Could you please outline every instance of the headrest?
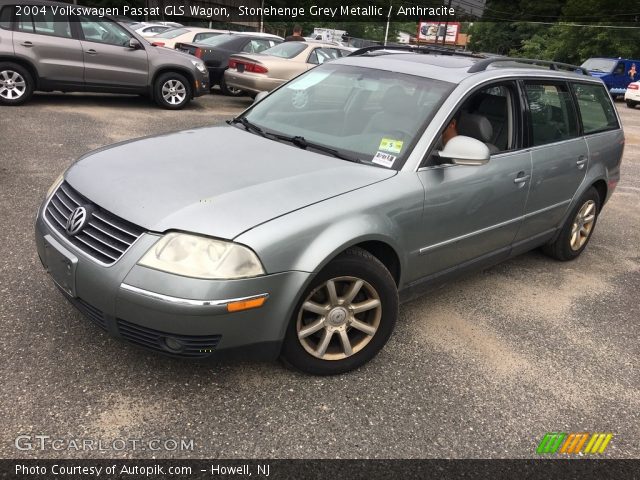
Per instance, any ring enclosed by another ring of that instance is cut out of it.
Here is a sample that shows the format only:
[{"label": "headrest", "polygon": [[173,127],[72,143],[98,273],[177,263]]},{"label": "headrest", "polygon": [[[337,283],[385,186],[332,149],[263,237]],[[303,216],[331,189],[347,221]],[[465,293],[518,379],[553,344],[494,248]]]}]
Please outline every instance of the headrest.
[{"label": "headrest", "polygon": [[483,142],[487,142],[491,141],[493,133],[493,129],[491,124],[487,118],[481,115],[465,113],[463,113],[460,118],[457,124],[457,128],[458,134],[475,138]]}]

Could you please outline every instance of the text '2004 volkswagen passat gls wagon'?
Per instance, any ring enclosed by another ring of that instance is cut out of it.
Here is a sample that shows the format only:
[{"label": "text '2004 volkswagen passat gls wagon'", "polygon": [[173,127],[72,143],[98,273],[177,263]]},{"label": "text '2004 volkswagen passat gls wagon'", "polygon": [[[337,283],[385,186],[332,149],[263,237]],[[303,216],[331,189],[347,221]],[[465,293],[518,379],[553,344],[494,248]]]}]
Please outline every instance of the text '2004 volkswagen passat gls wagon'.
[{"label": "text '2004 volkswagen passat gls wagon'", "polygon": [[539,246],[558,260],[573,260],[586,248],[599,214],[618,182],[624,137],[614,105],[601,81],[554,62],[543,68],[511,59],[453,55],[431,49],[416,53],[368,50],[311,69],[255,103],[226,126],[208,127],[127,142],[94,151],[78,160],[52,186],[37,216],[36,235],[39,257],[64,295],[89,318],[111,334],[139,346],[178,357],[213,358],[239,352],[269,358],[281,357],[287,364],[312,374],[335,374],[359,367],[376,355],[389,338],[397,318],[400,299],[411,298],[433,284],[472,268],[482,268]]}]

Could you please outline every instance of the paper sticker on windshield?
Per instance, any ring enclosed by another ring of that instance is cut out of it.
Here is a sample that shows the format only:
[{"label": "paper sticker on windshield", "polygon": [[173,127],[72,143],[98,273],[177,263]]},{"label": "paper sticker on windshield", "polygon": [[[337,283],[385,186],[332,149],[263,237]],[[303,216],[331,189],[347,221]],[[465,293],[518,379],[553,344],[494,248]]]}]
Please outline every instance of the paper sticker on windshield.
[{"label": "paper sticker on windshield", "polygon": [[403,144],[403,140],[398,140],[384,137],[381,141],[378,150],[395,154],[399,154],[402,148]]},{"label": "paper sticker on windshield", "polygon": [[372,163],[378,164],[384,166],[388,168],[392,167],[397,157],[384,152],[378,151],[372,160]]}]

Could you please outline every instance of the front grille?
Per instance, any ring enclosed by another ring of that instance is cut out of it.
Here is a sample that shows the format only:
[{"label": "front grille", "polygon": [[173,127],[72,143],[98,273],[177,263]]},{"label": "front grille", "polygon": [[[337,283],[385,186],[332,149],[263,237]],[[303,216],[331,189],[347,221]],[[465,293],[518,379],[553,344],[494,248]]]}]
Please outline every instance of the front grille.
[{"label": "front grille", "polygon": [[[199,336],[189,336],[163,332],[152,329],[131,323],[121,319],[117,319],[117,323],[120,335],[126,340],[141,347],[173,356],[178,357],[201,358],[211,355],[217,346],[221,338],[221,335]],[[174,340],[183,346],[179,350],[172,349],[167,346],[167,339]]]},{"label": "front grille", "polygon": [[[116,262],[145,230],[120,218],[100,208],[73,189],[68,183],[64,182],[57,190],[47,205],[45,212],[45,218],[58,232],[72,244],[87,255],[104,264],[110,265]],[[66,231],[67,220],[73,211],[80,206],[89,206],[92,212],[90,218],[81,232],[74,236],[68,235]]]}]

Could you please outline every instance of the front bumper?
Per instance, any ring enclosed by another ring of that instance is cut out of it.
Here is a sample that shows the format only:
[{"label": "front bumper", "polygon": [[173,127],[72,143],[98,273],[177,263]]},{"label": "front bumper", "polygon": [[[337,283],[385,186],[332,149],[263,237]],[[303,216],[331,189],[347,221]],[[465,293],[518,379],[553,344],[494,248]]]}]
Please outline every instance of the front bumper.
[{"label": "front bumper", "polygon": [[[43,218],[41,209],[36,221],[35,236],[38,253],[43,264],[50,273],[56,270],[46,264],[52,253],[44,251],[52,248],[75,260],[73,267],[73,288],[69,289],[58,279],[52,278],[66,298],[90,320],[112,335],[125,341],[156,352],[176,357],[195,358],[213,358],[240,355],[244,358],[272,359],[278,356],[286,328],[298,298],[310,275],[304,272],[285,272],[247,279],[225,281],[196,279],[165,273],[137,265],[137,261],[159,238],[154,234],[143,234],[117,262],[110,266],[101,265],[71,244]],[[227,309],[228,302],[267,294],[268,298],[262,307],[230,313]]]},{"label": "front bumper", "polygon": [[284,83],[285,80],[269,78],[262,74],[256,74],[249,72],[238,73],[237,71],[228,69],[224,74],[226,84],[233,87],[241,89],[248,92],[257,93],[264,91],[270,92]]},{"label": "front bumper", "polygon": [[208,73],[203,73],[196,69],[197,74],[196,77],[193,92],[193,96],[198,97],[210,93],[211,83],[210,85],[209,77]]}]

